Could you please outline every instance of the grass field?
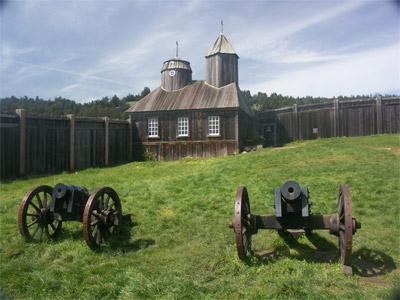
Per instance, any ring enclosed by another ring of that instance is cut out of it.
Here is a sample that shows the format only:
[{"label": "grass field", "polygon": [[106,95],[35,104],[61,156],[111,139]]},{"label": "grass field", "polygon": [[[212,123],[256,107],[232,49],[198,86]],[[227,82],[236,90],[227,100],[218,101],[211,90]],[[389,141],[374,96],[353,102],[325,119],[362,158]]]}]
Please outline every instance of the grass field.
[{"label": "grass field", "polygon": [[[187,159],[175,162],[136,162],[116,167],[83,171],[2,183],[0,202],[0,285],[2,295],[12,299],[96,299],[100,298],[143,299],[149,298],[182,299],[237,299],[241,298],[318,299],[324,298],[343,299],[372,299],[393,298],[394,292],[399,290],[400,274],[400,135],[383,135],[373,137],[341,138],[292,143],[283,148],[267,149],[241,155],[208,159]],[[248,265],[237,259],[233,231],[227,226],[233,215],[235,191],[239,184],[247,185],[253,213],[273,214],[273,189],[288,179],[293,179],[310,188],[314,213],[333,213],[337,211],[337,194],[340,183],[348,183],[352,198],[353,214],[363,225],[353,238],[353,276],[347,277],[342,274],[338,258],[337,238],[319,230],[312,242],[303,236],[288,244],[273,231],[260,231],[254,238],[254,249],[275,248],[276,256],[265,261],[254,258]],[[111,186],[120,194],[123,212],[132,214],[135,226],[122,228],[120,240],[98,252],[90,251],[82,237],[82,224],[72,222],[64,224],[60,238],[40,244],[25,243],[19,234],[17,226],[18,205],[24,194],[35,186],[46,184],[54,186],[58,182],[85,186],[92,191],[101,186]]]}]

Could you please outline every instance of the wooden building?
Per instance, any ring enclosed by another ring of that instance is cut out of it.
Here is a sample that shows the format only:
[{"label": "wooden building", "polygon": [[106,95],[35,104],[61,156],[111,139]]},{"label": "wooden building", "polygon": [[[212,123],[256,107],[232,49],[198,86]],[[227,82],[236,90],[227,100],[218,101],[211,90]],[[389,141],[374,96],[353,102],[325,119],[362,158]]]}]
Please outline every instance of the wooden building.
[{"label": "wooden building", "polygon": [[221,33],[215,41],[206,57],[206,63],[207,69],[206,80],[192,80],[192,70],[189,62],[178,57],[178,52],[175,58],[164,61],[161,72],[161,85],[130,108],[128,112],[134,125],[134,134],[133,149],[136,154],[143,151],[156,159],[169,160],[179,159],[186,156],[201,157],[218,156],[238,153],[244,147],[246,140],[252,137],[254,130],[254,120],[252,112],[242,99],[238,83],[238,62],[239,58],[225,36]]}]

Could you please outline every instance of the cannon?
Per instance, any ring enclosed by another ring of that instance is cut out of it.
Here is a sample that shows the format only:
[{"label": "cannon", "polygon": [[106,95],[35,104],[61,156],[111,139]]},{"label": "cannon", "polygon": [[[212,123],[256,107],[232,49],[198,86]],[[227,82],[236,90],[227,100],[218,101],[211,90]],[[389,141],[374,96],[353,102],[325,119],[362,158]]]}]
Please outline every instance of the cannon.
[{"label": "cannon", "polygon": [[[238,187],[235,200],[234,216],[230,225],[234,232],[235,236],[237,252],[240,259],[246,261],[252,256],[251,243],[251,237],[258,232],[259,229],[273,229],[281,233],[293,230],[302,230],[306,235],[310,236],[313,230],[320,229],[329,230],[330,234],[337,236],[339,241],[340,262],[344,265],[344,270],[349,268],[352,251],[352,237],[362,225],[352,216],[349,188],[345,185],[341,185],[339,189],[338,204],[338,212],[329,215],[311,214],[310,194],[307,187],[301,187],[296,181],[290,180],[274,190],[274,201],[275,215],[256,215],[251,213],[249,197],[246,187],[242,186]],[[348,274],[348,270],[343,272]]]},{"label": "cannon", "polygon": [[39,186],[26,193],[19,206],[18,219],[18,224],[21,235],[28,241],[32,241],[36,242],[41,241],[45,238],[53,238],[58,235],[62,227],[62,223],[66,221],[77,221],[83,223],[83,236],[88,246],[93,250],[97,249],[106,242],[108,238],[116,233],[122,221],[122,214],[121,203],[117,193],[111,187],[103,187],[90,194],[85,187],[66,185],[59,183],[53,187],[46,185]]}]

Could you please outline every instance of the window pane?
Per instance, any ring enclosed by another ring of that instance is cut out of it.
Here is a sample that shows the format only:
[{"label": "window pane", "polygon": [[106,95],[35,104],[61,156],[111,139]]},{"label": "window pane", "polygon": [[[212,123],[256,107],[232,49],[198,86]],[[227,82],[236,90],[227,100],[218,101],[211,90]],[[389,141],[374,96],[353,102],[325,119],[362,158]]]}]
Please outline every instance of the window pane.
[{"label": "window pane", "polygon": [[220,120],[219,116],[209,116],[208,121],[208,134],[210,135],[219,136],[220,133],[219,132],[220,127],[219,126],[219,120]]},{"label": "window pane", "polygon": [[180,117],[178,118],[177,135],[180,136],[188,136],[189,134],[189,126],[188,117]]},{"label": "window pane", "polygon": [[158,119],[156,118],[149,118],[148,121],[148,136],[151,137],[158,137]]}]

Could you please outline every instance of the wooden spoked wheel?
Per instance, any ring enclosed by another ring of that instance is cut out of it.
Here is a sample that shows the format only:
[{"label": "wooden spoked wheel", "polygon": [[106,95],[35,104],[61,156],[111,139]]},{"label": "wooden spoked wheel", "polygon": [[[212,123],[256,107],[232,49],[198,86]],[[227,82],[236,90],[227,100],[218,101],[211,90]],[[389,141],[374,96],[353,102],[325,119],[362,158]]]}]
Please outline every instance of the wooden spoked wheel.
[{"label": "wooden spoked wheel", "polygon": [[356,229],[355,221],[352,217],[352,212],[351,208],[350,195],[347,185],[341,185],[339,190],[338,207],[338,215],[339,243],[340,259],[341,263],[345,265],[349,265],[351,260],[352,250],[352,237]]},{"label": "wooden spoked wheel", "polygon": [[110,236],[115,234],[120,226],[122,217],[120,200],[116,192],[111,187],[103,187],[90,195],[85,207],[83,217],[83,235],[86,242],[91,249],[98,249],[101,245],[105,243]]},{"label": "wooden spoked wheel", "polygon": [[251,255],[251,227],[250,216],[251,212],[250,209],[250,205],[247,191],[246,187],[240,186],[237,190],[235,202],[235,208],[233,221],[232,223],[235,235],[237,251],[239,258],[244,261],[248,259]]},{"label": "wooden spoked wheel", "polygon": [[27,241],[41,241],[45,238],[54,237],[58,234],[62,226],[62,221],[55,219],[53,214],[49,212],[49,208],[52,197],[52,188],[46,185],[42,185],[35,188],[26,194],[20,203],[18,215],[18,224],[20,233]]}]

